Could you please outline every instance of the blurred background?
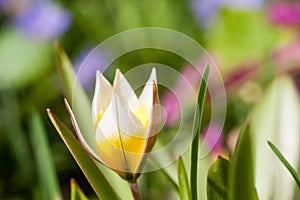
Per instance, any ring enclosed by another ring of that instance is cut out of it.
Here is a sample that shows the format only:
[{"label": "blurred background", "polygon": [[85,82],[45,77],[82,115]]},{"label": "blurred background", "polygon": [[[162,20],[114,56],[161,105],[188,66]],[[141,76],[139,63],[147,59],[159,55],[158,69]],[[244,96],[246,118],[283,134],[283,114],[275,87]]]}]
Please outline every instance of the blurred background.
[{"label": "blurred background", "polygon": [[[128,1],[106,0],[77,0],[72,2],[65,0],[0,0],[0,199],[45,199],[50,196],[44,190],[45,178],[52,177],[65,199],[69,199],[70,179],[75,178],[88,196],[93,197],[94,193],[46,115],[46,108],[51,108],[71,127],[63,102],[62,90],[58,80],[53,43],[58,40],[69,56],[76,72],[89,51],[102,41],[120,32],[134,28],[149,26],[169,28],[185,34],[197,41],[206,49],[218,66],[224,81],[227,97],[227,114],[223,131],[224,135],[219,142],[215,152],[225,155],[230,155],[234,145],[237,130],[247,117],[251,108],[257,103],[264,93],[266,87],[274,78],[283,74],[288,75],[300,90],[300,1],[244,0],[136,0]],[[132,67],[151,62],[166,64],[185,74],[191,74],[190,67],[184,59],[170,53],[158,50],[137,50],[129,53],[117,59],[105,73],[112,82],[115,67],[120,67],[124,73]],[[104,52],[97,52],[91,61],[90,70],[80,74],[79,79],[84,88],[92,93],[94,87],[95,73],[97,69],[101,70],[106,58]],[[152,199],[158,195],[167,199],[172,197],[163,181],[153,172],[144,176],[153,176],[152,181],[145,182],[149,192],[144,194],[146,199]],[[160,92],[161,101],[167,110],[167,129],[171,129],[178,120],[177,106],[173,96],[162,88]],[[194,77],[192,84],[197,88],[201,77]],[[55,172],[54,175],[44,173],[45,167]],[[36,129],[46,133],[42,136],[34,134]],[[209,116],[204,116],[204,121],[208,122]],[[174,88],[180,87],[174,83]]]}]

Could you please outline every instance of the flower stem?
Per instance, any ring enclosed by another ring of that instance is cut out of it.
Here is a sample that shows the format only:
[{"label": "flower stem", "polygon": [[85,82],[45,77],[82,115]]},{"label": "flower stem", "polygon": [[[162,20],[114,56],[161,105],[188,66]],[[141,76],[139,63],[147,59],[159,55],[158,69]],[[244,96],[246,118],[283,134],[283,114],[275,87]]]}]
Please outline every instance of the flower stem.
[{"label": "flower stem", "polygon": [[134,200],[141,200],[141,198],[137,183],[135,182],[131,182],[133,183],[129,183],[131,189],[132,195],[133,193]]}]

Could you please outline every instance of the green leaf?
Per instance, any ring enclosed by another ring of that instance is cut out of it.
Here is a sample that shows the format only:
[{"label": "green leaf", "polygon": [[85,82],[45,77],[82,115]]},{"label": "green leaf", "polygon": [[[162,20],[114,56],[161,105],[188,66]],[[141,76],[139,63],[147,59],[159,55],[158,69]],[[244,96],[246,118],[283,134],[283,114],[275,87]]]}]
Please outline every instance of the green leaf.
[{"label": "green leaf", "polygon": [[94,140],[94,133],[92,121],[91,106],[91,102],[88,98],[84,90],[81,86],[77,81],[76,75],[72,65],[69,59],[63,49],[62,49],[57,42],[55,45],[55,49],[57,64],[57,69],[61,84],[63,92],[66,97],[70,102],[72,99],[72,110],[74,113],[79,126],[84,137],[86,141],[91,147],[95,151],[97,151]]},{"label": "green leaf", "polygon": [[178,175],[179,191],[180,199],[183,200],[190,200],[192,199],[191,196],[188,180],[186,170],[184,164],[184,163],[181,157],[179,157],[178,160]]},{"label": "green leaf", "polygon": [[192,143],[191,152],[191,160],[190,181],[191,191],[192,197],[193,199],[197,199],[197,180],[198,174],[197,176],[198,160],[198,154],[199,138],[200,134],[201,122],[204,104],[206,94],[207,84],[209,72],[209,66],[207,62],[206,64],[200,85],[198,93],[197,105],[196,106],[193,123],[193,129],[192,133],[194,137],[194,139]]},{"label": "green leaf", "polygon": [[300,179],[296,171],[292,166],[285,158],[281,153],[276,147],[276,146],[269,141],[268,140],[268,144],[273,151],[280,160],[285,166],[286,167],[293,177],[297,185],[299,190],[300,190]]},{"label": "green leaf", "polygon": [[60,119],[58,119],[48,108],[48,115],[54,126],[66,145],[79,166],[85,175],[95,192],[99,199],[120,199],[111,186],[107,180],[96,165],[92,159],[85,151],[82,147],[69,129],[62,123]]},{"label": "green leaf", "polygon": [[[57,63],[57,69],[64,94],[68,99],[72,100],[72,109],[74,113],[82,134],[87,143],[93,151],[97,152],[95,142],[93,126],[92,121],[91,106],[91,102],[88,98],[85,92],[81,86],[76,80],[76,76],[72,65],[68,57],[62,48],[61,48],[57,42],[55,45],[55,51]],[[118,174],[99,163],[97,165],[106,178],[110,183],[116,189],[117,193],[125,199],[131,199],[133,198],[129,187],[127,182],[120,178]]]},{"label": "green leaf", "polygon": [[54,163],[48,141],[46,132],[39,114],[35,111],[32,115],[30,122],[30,137],[32,142],[33,148],[33,152],[35,156],[35,160],[37,165],[39,176],[41,180],[41,187],[44,191],[44,199],[50,199],[48,200],[56,199],[60,199],[62,198],[58,180]]},{"label": "green leaf", "polygon": [[212,164],[209,170],[207,178],[207,199],[210,200],[226,200],[228,195],[227,192],[228,177],[229,167],[230,164],[229,161],[219,156],[216,161]]},{"label": "green leaf", "polygon": [[88,199],[81,189],[78,185],[76,181],[74,180],[76,179],[71,179],[70,185],[71,189],[71,200],[88,200]]},{"label": "green leaf", "polygon": [[249,125],[248,122],[241,131],[238,141],[235,153],[233,157],[232,164],[229,171],[228,186],[228,199],[233,200],[253,200],[257,199],[254,184],[254,169],[253,171],[254,163],[252,149],[252,142],[249,129]]}]

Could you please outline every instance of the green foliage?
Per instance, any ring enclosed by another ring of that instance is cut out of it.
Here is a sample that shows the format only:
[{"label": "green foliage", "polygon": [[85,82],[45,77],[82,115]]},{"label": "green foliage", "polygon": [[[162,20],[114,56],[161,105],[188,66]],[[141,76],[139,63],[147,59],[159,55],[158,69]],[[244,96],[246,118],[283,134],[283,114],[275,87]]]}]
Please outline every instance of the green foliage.
[{"label": "green foliage", "polygon": [[[0,146],[1,144],[0,153],[0,176],[1,174],[0,183],[0,194],[1,198],[5,198],[5,195],[9,195],[9,191],[12,187],[14,189],[13,191],[25,190],[29,190],[34,187],[35,182],[32,178],[34,175],[34,166],[33,157],[30,150],[30,145],[25,131],[22,123],[22,119],[20,111],[21,109],[17,95],[15,91],[8,90],[0,92]],[[18,184],[21,182],[23,184]]]},{"label": "green foliage", "polygon": [[194,138],[191,149],[191,163],[190,178],[190,182],[192,197],[193,199],[197,199],[197,179],[198,175],[197,171],[198,167],[198,151],[200,132],[202,116],[205,98],[206,94],[207,84],[209,72],[209,66],[207,63],[206,66],[204,70],[198,93],[197,103],[194,116],[193,125],[193,130],[192,135],[193,133]]},{"label": "green foliage", "polygon": [[263,12],[259,11],[255,11],[251,12],[246,10],[223,9],[220,17],[220,21],[207,32],[210,35],[207,39],[208,44],[208,48],[218,53],[222,60],[222,66],[226,66],[226,70],[233,66],[246,62],[248,63],[250,58],[255,58],[260,59],[264,58],[268,55],[270,51],[281,36],[279,32],[271,26],[268,23]]},{"label": "green foliage", "polygon": [[192,199],[191,196],[189,184],[186,171],[184,164],[184,163],[181,157],[179,157],[177,163],[178,161],[178,173],[179,191],[179,195],[181,200],[190,200]]},{"label": "green foliage", "polygon": [[70,130],[68,130],[66,126],[48,109],[48,115],[54,126],[66,145],[88,180],[93,188],[98,198],[103,199],[120,199],[111,186],[107,180],[96,165],[90,156],[85,151],[74,136]]},{"label": "green foliage", "polygon": [[[300,117],[299,94],[293,82],[298,78],[299,58],[295,58],[299,37],[297,25],[279,26],[269,21],[269,6],[253,9],[225,3],[216,5],[210,2],[207,11],[201,14],[203,19],[210,18],[208,11],[215,12],[215,19],[207,19],[207,26],[201,26],[196,19],[199,14],[198,0],[170,0],[142,1],[92,0],[88,1],[80,0],[71,3],[65,0],[50,1],[70,13],[72,22],[67,31],[60,36],[50,39],[35,37],[28,37],[18,25],[26,18],[21,14],[36,3],[24,4],[13,1],[6,1],[0,5],[0,172],[0,199],[56,199],[61,198],[69,184],[69,177],[80,176],[77,166],[72,162],[65,146],[57,135],[47,135],[45,130],[53,132],[51,123],[42,124],[41,117],[47,107],[51,107],[63,117],[66,112],[61,106],[64,96],[70,102],[84,138],[93,150],[96,150],[94,133],[91,116],[91,102],[84,90],[76,80],[76,74],[72,63],[78,61],[79,54],[113,35],[132,28],[145,27],[159,27],[168,28],[188,35],[205,46],[215,60],[223,77],[227,93],[227,113],[223,131],[227,139],[233,128],[239,126],[251,112],[251,135],[248,126],[241,133],[236,152],[230,162],[220,157],[211,166],[211,156],[199,160],[199,146],[200,124],[210,120],[212,107],[208,98],[203,111],[203,103],[205,98],[206,84],[209,68],[206,68],[199,91],[198,102],[193,124],[193,131],[185,131],[195,137],[191,150],[183,155],[184,163],[181,159],[167,167],[141,176],[139,183],[142,187],[143,197],[153,199],[172,199],[179,194],[182,199],[205,199],[206,193],[208,199],[256,199],[254,181],[260,199],[272,199],[277,200],[293,198],[295,187],[291,174],[299,187],[299,166]],[[90,158],[74,136],[58,118],[49,111],[50,118],[99,198],[104,199],[133,199],[128,183],[112,170]],[[146,63],[161,63],[180,71],[185,67],[186,59],[172,53],[157,49],[147,48],[126,53],[113,61],[105,72],[110,81],[117,66],[124,72],[130,71],[135,66]],[[246,103],[240,92],[249,81],[266,92],[258,104]],[[241,65],[245,66],[254,65],[255,74],[231,84],[225,84],[240,76],[234,70]],[[131,45],[131,40],[124,39],[117,44],[105,50],[104,59]],[[71,199],[88,199],[75,182],[71,180]],[[162,160],[174,159],[172,152],[164,152],[149,161],[155,164]],[[57,71],[54,73],[54,62],[51,44],[54,38],[58,40],[65,46],[66,52],[56,43],[54,54],[57,62]],[[162,42],[163,38],[154,38],[145,36],[144,38],[133,38],[136,43],[148,41]],[[163,134],[171,141],[176,128],[170,127]],[[161,98],[168,88],[162,85],[160,92]],[[38,109],[28,117],[28,111],[31,107]],[[168,142],[159,145],[159,140],[155,147],[163,148]],[[36,28],[40,24],[33,21],[30,25]],[[93,86],[87,89],[91,95]],[[59,173],[59,182],[56,173],[55,166]],[[88,197],[92,196],[88,191],[84,191]],[[192,58],[194,52],[189,50],[189,54]],[[183,44],[180,50],[187,50]],[[269,88],[265,86],[273,80]],[[38,22],[39,16],[33,15]],[[212,69],[212,74],[219,73]],[[38,33],[43,31],[39,26]],[[56,83],[58,76],[60,83]],[[281,162],[274,156],[274,152]]]},{"label": "green foliage", "polygon": [[227,160],[219,156],[216,161],[212,164],[209,170],[207,178],[207,199],[210,200],[226,200],[228,195],[227,187],[228,185],[228,177],[230,162]]},{"label": "green foliage", "polygon": [[56,171],[48,141],[46,132],[41,119],[37,112],[33,112],[30,122],[30,134],[34,151],[35,159],[37,165],[39,177],[41,182],[41,187],[44,191],[43,195],[43,199],[47,200],[60,199],[62,198],[59,186],[59,182],[57,178]]},{"label": "green foliage", "polygon": [[91,107],[91,103],[86,94],[81,86],[77,81],[75,72],[71,63],[68,57],[64,51],[57,42],[55,45],[55,52],[57,63],[57,70],[62,88],[64,94],[68,100],[72,100],[72,109],[75,115],[77,121],[85,140],[91,146],[93,150],[96,150],[94,139],[94,134],[92,122]]},{"label": "green foliage", "polygon": [[236,149],[231,162],[221,157],[218,157],[214,164],[210,167],[207,179],[207,196],[208,200],[216,200],[214,199],[225,200],[227,199],[232,200],[238,200],[242,199],[249,200],[258,200],[255,190],[254,181],[254,163],[252,141],[250,135],[249,126],[248,122],[241,131],[238,141]]},{"label": "green foliage", "polygon": [[33,83],[34,81],[39,80],[39,78],[46,75],[50,71],[51,61],[51,44],[43,42],[35,44],[23,35],[10,28],[6,30],[1,28],[0,35],[0,89],[16,89],[23,88]]},{"label": "green foliage", "polygon": [[274,144],[269,141],[268,140],[268,144],[273,151],[280,160],[288,170],[293,177],[297,185],[299,190],[300,190],[300,179],[296,171],[292,166],[286,159],[282,154],[277,148]]}]

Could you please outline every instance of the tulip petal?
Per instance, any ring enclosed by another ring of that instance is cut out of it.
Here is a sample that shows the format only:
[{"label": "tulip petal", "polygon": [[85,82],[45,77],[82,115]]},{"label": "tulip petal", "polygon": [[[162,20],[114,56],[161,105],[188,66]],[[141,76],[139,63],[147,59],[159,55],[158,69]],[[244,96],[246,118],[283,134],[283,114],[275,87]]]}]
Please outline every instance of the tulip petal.
[{"label": "tulip petal", "polygon": [[[150,152],[154,145],[157,139],[158,132],[159,132],[161,116],[160,118],[160,105],[159,107],[160,102],[159,100],[157,87],[155,82],[153,82],[152,85],[152,97],[150,98],[152,101],[152,105],[150,111],[150,116],[149,123],[146,134],[146,139],[143,148],[143,153],[146,154]],[[139,165],[138,170],[140,172],[146,160],[146,159],[147,156],[145,154],[142,158],[142,160]]]},{"label": "tulip petal", "polygon": [[113,88],[107,79],[104,77],[100,71],[97,71],[96,79],[95,92],[92,104],[92,112],[94,124],[97,124],[99,120],[99,113],[103,113],[106,109],[108,105],[110,102],[113,92]]},{"label": "tulip petal", "polygon": [[97,153],[89,146],[84,138],[84,137],[81,132],[75,117],[73,112],[66,98],[65,97],[64,102],[66,107],[69,113],[73,126],[75,130],[75,132],[82,146],[87,152],[88,153],[95,159],[100,162],[102,162]]},{"label": "tulip petal", "polygon": [[[150,119],[150,112],[153,106],[153,85],[154,81],[156,84],[156,72],[155,68],[153,68],[150,76],[144,87],[142,92],[139,98],[138,103],[133,109],[133,111],[136,116],[142,123],[145,127],[147,127]],[[158,105],[157,108],[159,108]]]},{"label": "tulip petal", "polygon": [[124,103],[129,106],[129,107],[132,111],[137,107],[138,103],[138,99],[135,93],[125,77],[124,76],[118,68],[116,71],[113,87],[115,88],[115,91],[119,96]]},{"label": "tulip petal", "polygon": [[139,103],[143,105],[149,105],[150,108],[152,104],[153,94],[153,82],[157,83],[156,70],[154,67],[151,72],[151,74],[145,86],[144,87],[142,92],[140,96],[139,97]]},{"label": "tulip petal", "polygon": [[140,164],[144,146],[146,133],[146,129],[130,110],[126,107],[116,92],[113,96],[112,100],[98,125],[96,132],[96,144],[99,154],[101,158],[108,166],[117,170],[125,172],[136,173],[139,165]]},{"label": "tulip petal", "polygon": [[156,140],[160,125],[160,118],[161,120],[160,113],[160,101],[159,99],[157,87],[155,82],[153,82],[152,85],[152,96],[151,101],[152,99],[152,104],[150,112],[150,116],[148,128],[146,134],[147,142],[145,143],[144,150],[143,152],[147,153],[150,152],[150,151],[154,145]]}]

